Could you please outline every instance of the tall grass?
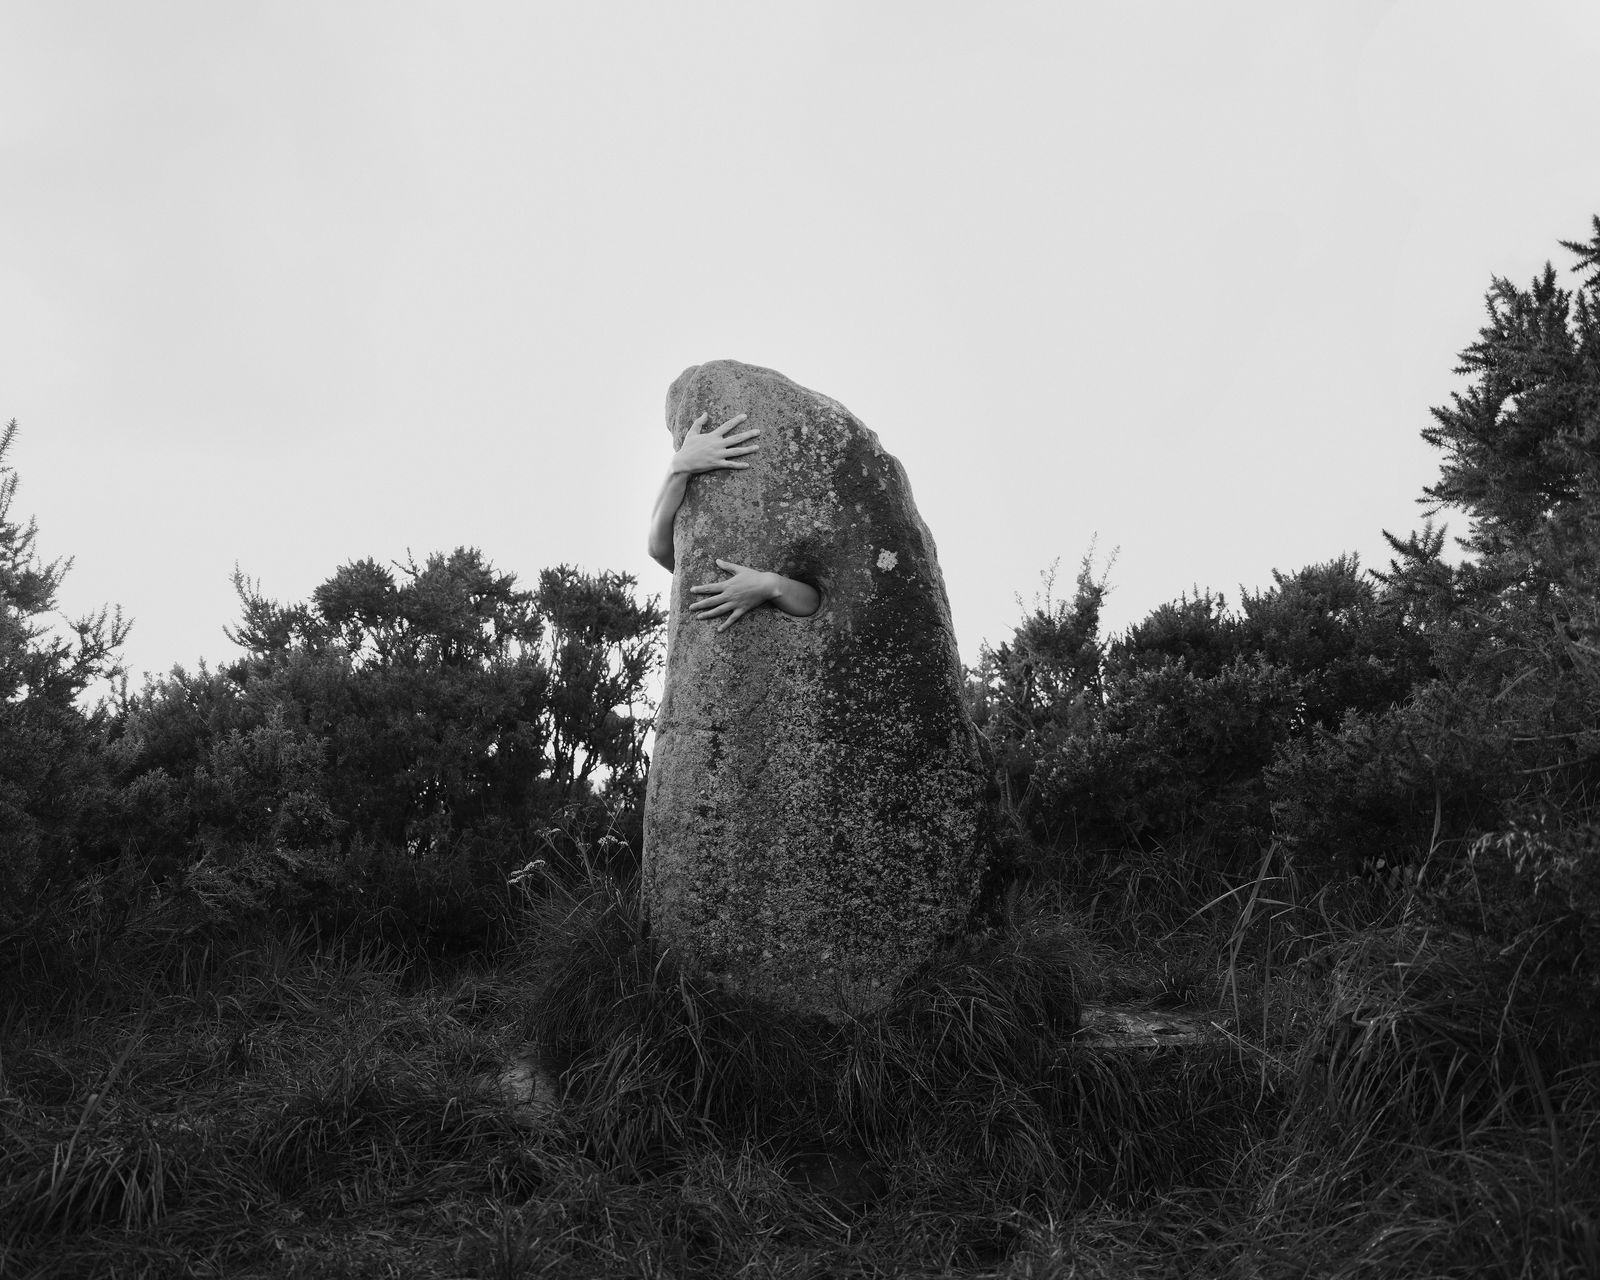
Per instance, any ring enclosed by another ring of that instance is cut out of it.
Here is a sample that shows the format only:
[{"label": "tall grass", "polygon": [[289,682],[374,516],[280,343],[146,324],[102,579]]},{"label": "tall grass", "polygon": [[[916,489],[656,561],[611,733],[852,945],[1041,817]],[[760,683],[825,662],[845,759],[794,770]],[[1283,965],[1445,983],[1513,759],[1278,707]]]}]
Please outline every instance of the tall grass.
[{"label": "tall grass", "polygon": [[[1600,1089],[1596,1072],[1513,966],[1415,911],[1358,927],[1296,905],[1296,924],[1259,904],[1293,894],[1264,886],[1253,910],[1190,911],[1179,929],[1092,927],[1068,900],[1039,893],[1016,902],[1007,924],[945,953],[882,1015],[839,1023],[795,1021],[678,972],[652,948],[630,891],[599,875],[547,888],[520,910],[510,951],[441,968],[381,945],[331,941],[262,923],[204,933],[150,903],[117,905],[115,927],[97,927],[83,903],[56,925],[76,950],[38,959],[0,993],[0,1274],[7,1276],[1189,1276],[1589,1276],[1600,1273]],[[1084,997],[1188,1004],[1219,1030],[1203,1045],[1119,1051],[1073,1041]],[[531,1124],[496,1081],[532,1044],[563,1095],[556,1111]]]},{"label": "tall grass", "polygon": [[538,904],[526,962],[531,990],[527,1032],[597,1149],[617,1165],[651,1170],[693,1142],[762,1146],[796,1159],[849,1151],[853,1162],[886,1163],[905,1142],[930,1143],[978,1166],[999,1185],[1046,1187],[1057,1164],[1051,1117],[1050,1068],[1078,1024],[1081,943],[1067,926],[1038,919],[964,940],[938,956],[885,1013],[836,1022],[760,1005],[682,971],[649,938],[635,896],[611,882],[589,882],[575,892],[557,892]]}]

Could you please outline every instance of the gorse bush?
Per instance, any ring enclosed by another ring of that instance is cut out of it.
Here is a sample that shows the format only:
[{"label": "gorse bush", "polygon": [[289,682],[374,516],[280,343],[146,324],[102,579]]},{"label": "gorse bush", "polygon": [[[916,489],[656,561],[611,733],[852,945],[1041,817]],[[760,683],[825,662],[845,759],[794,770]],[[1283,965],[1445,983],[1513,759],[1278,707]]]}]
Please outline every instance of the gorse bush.
[{"label": "gorse bush", "polygon": [[[84,932],[65,904],[108,892],[126,909],[92,914],[108,930],[152,914],[183,936],[234,939],[272,917],[429,949],[476,949],[504,935],[508,871],[536,857],[575,872],[583,850],[601,850],[621,874],[638,859],[649,679],[659,666],[662,615],[654,600],[640,601],[628,575],[547,569],[530,592],[470,548],[391,570],[369,560],[343,566],[303,604],[277,604],[236,574],[242,617],[230,633],[244,656],[220,668],[173,672],[89,710],[80,704],[92,683],[112,681],[126,624],[107,611],[71,624],[66,639],[44,627],[67,562],[43,563],[34,549],[36,529],[10,521],[17,476],[0,468],[0,956],[7,972],[67,974],[85,960]],[[15,425],[0,436],[0,460],[11,447]]]},{"label": "gorse bush", "polygon": [[1471,387],[1438,410],[1424,436],[1444,452],[1441,476],[1424,500],[1463,508],[1471,524],[1462,563],[1446,563],[1442,527],[1389,539],[1395,556],[1384,572],[1364,573],[1349,555],[1286,575],[1233,610],[1207,590],[1163,606],[1119,636],[1102,639],[1098,620],[1106,587],[1085,565],[1071,603],[1042,601],[1005,644],[984,651],[971,697],[1004,771],[1018,826],[1034,849],[1029,865],[1105,898],[1113,875],[1151,863],[1166,868],[1155,927],[1171,928],[1268,870],[1300,894],[1371,903],[1371,894],[1345,892],[1376,872],[1427,893],[1428,908],[1453,927],[1472,927],[1543,974],[1594,992],[1600,983],[1595,806],[1600,795],[1600,265],[1600,219],[1591,242],[1569,244],[1584,282],[1568,292],[1549,268],[1525,290],[1496,279],[1488,296],[1489,322],[1461,359]]},{"label": "gorse bush", "polygon": [[1377,589],[1349,556],[1290,575],[1277,574],[1273,588],[1244,598],[1241,614],[1232,614],[1221,596],[1206,591],[1159,608],[1122,636],[1101,640],[1098,616],[1105,589],[1085,564],[1071,605],[1042,602],[1005,645],[985,650],[973,686],[979,717],[1006,775],[1017,818],[1036,843],[1078,861],[1104,851],[1164,850],[1202,874],[1193,891],[1202,895],[1218,876],[1240,876],[1254,866],[1273,829],[1269,768],[1283,749],[1346,717],[1392,706],[1429,672],[1425,641],[1380,607]]},{"label": "gorse bush", "polygon": [[321,867],[318,895],[307,895],[304,875],[284,880],[274,906],[314,909],[318,923],[475,946],[495,931],[504,914],[506,874],[536,856],[560,861],[605,833],[637,831],[628,815],[643,785],[646,683],[659,662],[660,612],[653,602],[639,603],[625,574],[589,576],[565,566],[542,573],[537,590],[524,591],[472,549],[392,571],[367,560],[344,566],[302,605],[278,605],[238,577],[243,619],[231,633],[246,655],[220,670],[176,671],[125,702],[113,750],[121,781],[124,848],[155,860],[162,875],[255,884],[285,849],[301,856],[297,865]]},{"label": "gorse bush", "polygon": [[152,791],[177,787],[187,828],[202,847],[242,838],[347,846],[359,840],[421,852],[524,842],[536,820],[588,795],[598,774],[626,794],[641,783],[645,683],[659,662],[659,609],[635,601],[626,575],[585,576],[567,567],[545,572],[536,591],[523,591],[471,549],[405,567],[403,581],[370,560],[346,566],[314,592],[310,605],[280,606],[238,579],[245,618],[232,633],[247,655],[217,673],[176,674],[129,701],[121,744],[130,785],[153,772]]},{"label": "gorse bush", "polygon": [[1319,739],[1302,759],[1283,762],[1281,834],[1293,849],[1326,850],[1337,830],[1328,815],[1341,797],[1352,819],[1369,830],[1409,831],[1413,864],[1434,855],[1446,880],[1458,887],[1454,916],[1473,923],[1545,978],[1585,989],[1590,1006],[1600,978],[1596,939],[1596,804],[1600,795],[1600,454],[1600,234],[1599,219],[1592,242],[1568,244],[1586,277],[1577,291],[1560,290],[1550,267],[1525,290],[1496,279],[1488,297],[1489,322],[1461,359],[1472,386],[1434,414],[1436,424],[1423,434],[1445,452],[1440,482],[1426,491],[1429,500],[1463,507],[1471,522],[1463,564],[1446,565],[1439,530],[1390,540],[1396,555],[1381,579],[1383,602],[1426,640],[1437,676],[1403,704]]}]

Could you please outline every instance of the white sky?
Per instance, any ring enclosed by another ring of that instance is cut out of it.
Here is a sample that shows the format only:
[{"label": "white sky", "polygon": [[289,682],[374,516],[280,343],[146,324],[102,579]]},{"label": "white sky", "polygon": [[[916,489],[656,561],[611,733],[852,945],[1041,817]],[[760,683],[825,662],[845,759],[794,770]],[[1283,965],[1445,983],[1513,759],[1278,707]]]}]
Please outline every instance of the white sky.
[{"label": "white sky", "polygon": [[1005,638],[1056,556],[1065,588],[1092,537],[1119,551],[1108,618],[1118,628],[1197,583],[1227,592],[1350,549],[1381,565],[1381,528],[1411,529],[1438,460],[1416,434],[1455,386],[1455,354],[1474,337],[1491,273],[1525,281],[1600,210],[1600,4],[1531,2],[985,3],[215,3],[3,1],[0,20],[0,419],[19,418],[17,514],[38,516],[43,552],[77,557],[62,600],[71,612],[118,601],[137,621],[126,653],[134,673],[229,656],[235,562],[278,599],[302,599],[344,561],[474,545],[527,581],[558,561],[634,572],[651,592],[667,585],[644,551],[646,517],[670,450],[661,411],[667,385],[685,365],[726,356],[768,365],[845,403],[903,460],[940,549],[964,657]]}]

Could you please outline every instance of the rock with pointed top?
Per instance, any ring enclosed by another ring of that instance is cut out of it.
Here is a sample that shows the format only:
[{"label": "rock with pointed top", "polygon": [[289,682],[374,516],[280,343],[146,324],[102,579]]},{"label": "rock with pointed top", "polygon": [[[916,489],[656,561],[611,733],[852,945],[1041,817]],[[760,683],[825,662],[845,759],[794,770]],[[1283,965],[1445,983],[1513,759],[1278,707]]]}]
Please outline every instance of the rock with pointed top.
[{"label": "rock with pointed top", "polygon": [[[988,777],[962,696],[962,672],[934,542],[915,507],[904,469],[843,406],[768,369],[722,360],[688,369],[670,388],[666,418],[677,443],[702,413],[715,425],[741,412],[763,430],[748,468],[695,475],[676,518],[666,686],[657,720],[645,812],[644,895],[652,932],[683,964],[751,995],[832,1017],[878,1009],[944,940],[966,929],[977,899],[989,843]],[[725,631],[689,613],[690,586],[722,580],[716,559],[776,571],[819,587],[823,604],[809,619],[759,608]]]}]

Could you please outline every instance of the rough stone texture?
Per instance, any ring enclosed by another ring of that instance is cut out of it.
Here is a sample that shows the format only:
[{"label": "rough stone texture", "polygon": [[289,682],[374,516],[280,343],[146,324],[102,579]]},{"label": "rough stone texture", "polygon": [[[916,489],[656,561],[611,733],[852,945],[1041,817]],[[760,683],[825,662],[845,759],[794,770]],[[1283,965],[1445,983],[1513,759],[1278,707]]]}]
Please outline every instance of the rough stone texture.
[{"label": "rough stone texture", "polygon": [[1163,1011],[1140,1007],[1114,1007],[1090,1004],[1084,1007],[1081,1024],[1071,1041],[1075,1047],[1114,1050],[1165,1047],[1206,1043],[1222,1035],[1229,1020],[1219,1014]]},{"label": "rough stone texture", "polygon": [[537,1046],[529,1044],[492,1079],[492,1090],[509,1109],[514,1121],[523,1127],[536,1127],[556,1114],[560,1105],[560,1091],[556,1080],[540,1066]]},{"label": "rough stone texture", "polygon": [[[904,469],[847,409],[771,370],[722,360],[689,369],[671,386],[667,422],[677,443],[702,412],[713,427],[742,411],[763,431],[749,469],[696,475],[677,516],[665,695],[659,713],[645,811],[644,894],[652,930],[682,961],[752,995],[831,1016],[880,1008],[943,939],[963,931],[977,898],[989,840],[986,780],[976,733],[962,701],[960,662],[932,537],[916,511]],[[817,614],[801,620],[761,607],[722,633],[689,613],[690,587],[723,579],[717,558],[810,581],[824,596]]]}]

